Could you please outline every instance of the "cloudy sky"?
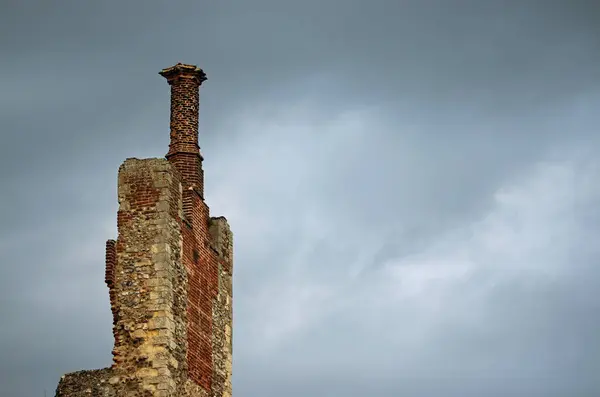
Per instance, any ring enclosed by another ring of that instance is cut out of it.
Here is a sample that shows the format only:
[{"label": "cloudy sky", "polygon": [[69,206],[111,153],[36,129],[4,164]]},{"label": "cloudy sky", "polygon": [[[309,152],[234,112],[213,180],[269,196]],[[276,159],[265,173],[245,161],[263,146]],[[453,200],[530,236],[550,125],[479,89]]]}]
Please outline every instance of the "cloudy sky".
[{"label": "cloudy sky", "polygon": [[521,0],[404,0],[67,1],[3,0],[0,4],[0,129],[2,136],[0,216],[0,396],[5,397],[51,396],[62,373],[109,366],[112,340],[108,293],[103,281],[105,240],[116,236],[116,181],[118,165],[127,157],[161,157],[168,151],[169,87],[156,72],[177,62],[199,64],[209,75],[201,90],[201,145],[205,158],[207,200],[214,215],[226,215],[235,232],[234,396],[239,397],[303,396],[448,397],[590,397],[600,395],[600,247],[600,3],[596,0],[533,1]]}]

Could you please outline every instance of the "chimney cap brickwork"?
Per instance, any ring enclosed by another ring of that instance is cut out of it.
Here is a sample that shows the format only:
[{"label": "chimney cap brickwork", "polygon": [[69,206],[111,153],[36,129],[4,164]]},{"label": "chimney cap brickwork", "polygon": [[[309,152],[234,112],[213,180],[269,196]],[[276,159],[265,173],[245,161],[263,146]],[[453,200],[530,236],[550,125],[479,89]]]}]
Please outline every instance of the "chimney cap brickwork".
[{"label": "chimney cap brickwork", "polygon": [[207,79],[205,72],[200,68],[195,65],[178,63],[176,65],[163,69],[158,73],[162,76],[167,79],[169,84],[178,79],[195,79],[199,85]]}]

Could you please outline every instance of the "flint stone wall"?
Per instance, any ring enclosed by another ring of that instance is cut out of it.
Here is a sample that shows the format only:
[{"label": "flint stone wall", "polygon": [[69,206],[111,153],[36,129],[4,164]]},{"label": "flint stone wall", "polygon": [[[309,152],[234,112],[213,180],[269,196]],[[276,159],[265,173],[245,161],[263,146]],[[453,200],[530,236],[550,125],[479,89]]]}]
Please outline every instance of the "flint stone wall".
[{"label": "flint stone wall", "polygon": [[[111,367],[95,370],[79,371],[62,376],[56,392],[56,396],[67,397],[111,397],[132,396],[137,395],[127,390],[128,385],[121,383]],[[180,397],[208,397],[209,395],[203,388],[191,380],[187,379],[183,386],[183,391]],[[144,395],[154,395],[151,392]]]}]

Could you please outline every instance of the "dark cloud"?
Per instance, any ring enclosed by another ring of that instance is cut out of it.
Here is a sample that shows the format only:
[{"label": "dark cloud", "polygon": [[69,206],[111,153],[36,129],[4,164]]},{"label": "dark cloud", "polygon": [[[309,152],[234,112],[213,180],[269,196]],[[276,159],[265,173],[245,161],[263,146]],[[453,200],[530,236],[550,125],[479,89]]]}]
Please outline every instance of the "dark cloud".
[{"label": "dark cloud", "polygon": [[201,145],[206,159],[207,195],[212,212],[228,216],[236,236],[234,391],[235,395],[514,396],[595,396],[600,392],[597,312],[599,212],[597,108],[600,96],[600,7],[596,1],[403,1],[313,0],[292,3],[269,0],[220,2],[61,2],[60,6],[32,0],[3,2],[0,11],[1,84],[0,123],[2,134],[0,226],[0,381],[7,396],[51,395],[62,372],[108,365],[112,344],[107,291],[103,285],[104,240],[115,237],[116,169],[125,158],[163,156],[168,146],[168,86],[156,72],[178,61],[200,64],[209,76],[201,91]]}]

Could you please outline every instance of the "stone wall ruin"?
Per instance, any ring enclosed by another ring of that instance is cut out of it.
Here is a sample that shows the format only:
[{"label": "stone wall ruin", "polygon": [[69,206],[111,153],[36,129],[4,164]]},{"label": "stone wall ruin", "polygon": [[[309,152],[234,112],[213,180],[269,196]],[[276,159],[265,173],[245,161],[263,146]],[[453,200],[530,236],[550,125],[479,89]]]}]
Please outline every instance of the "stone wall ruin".
[{"label": "stone wall ruin", "polygon": [[171,85],[171,141],[166,159],[128,159],[119,167],[118,182],[119,209],[117,216],[118,238],[106,242],[106,277],[113,318],[114,347],[112,364],[109,368],[68,373],[62,377],[56,391],[56,397],[81,397],[85,396],[114,397],[154,396],[231,397],[232,347],[232,279],[233,255],[232,234],[225,217],[211,217],[204,199],[202,161],[198,143],[198,121],[199,87],[206,77],[202,70],[192,65],[178,64],[159,72]]}]

